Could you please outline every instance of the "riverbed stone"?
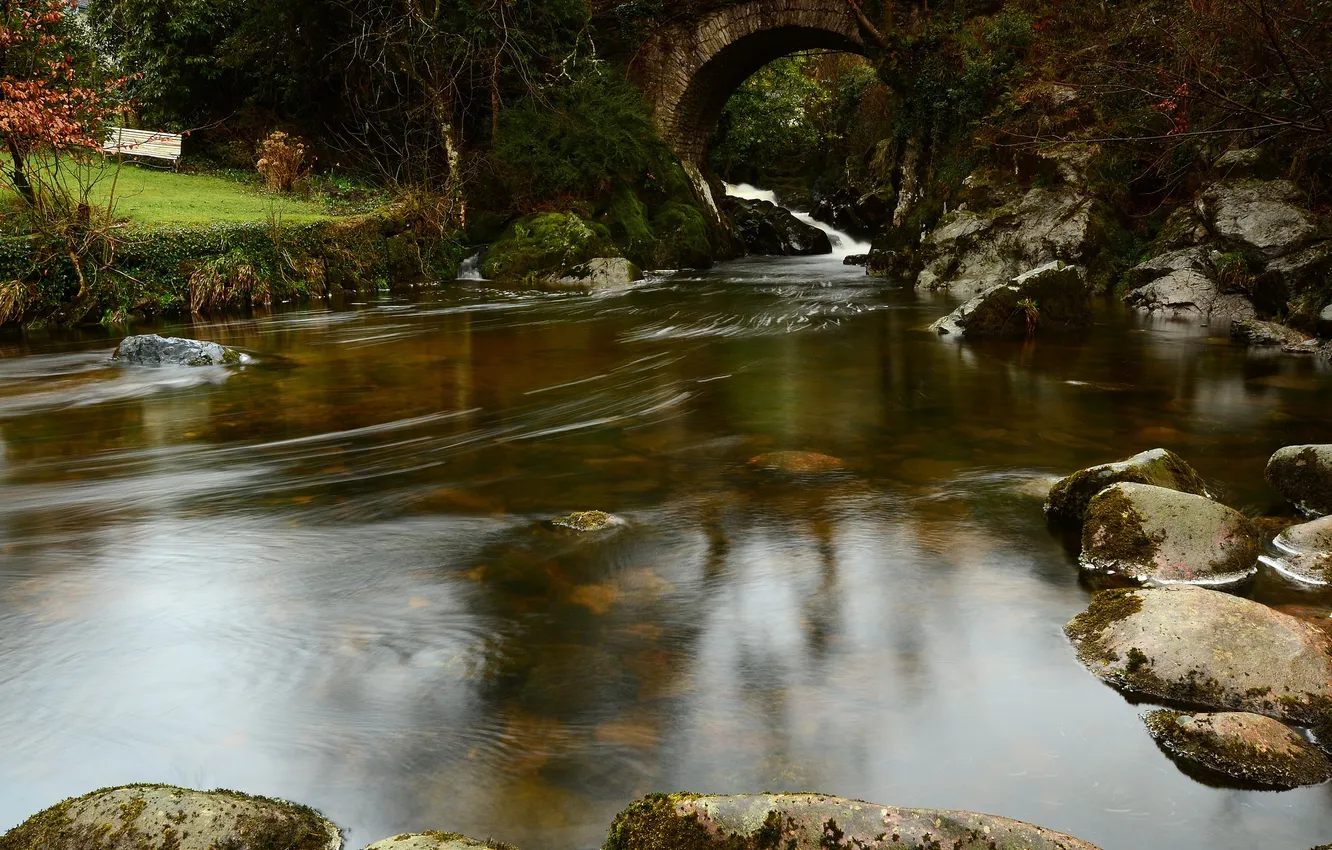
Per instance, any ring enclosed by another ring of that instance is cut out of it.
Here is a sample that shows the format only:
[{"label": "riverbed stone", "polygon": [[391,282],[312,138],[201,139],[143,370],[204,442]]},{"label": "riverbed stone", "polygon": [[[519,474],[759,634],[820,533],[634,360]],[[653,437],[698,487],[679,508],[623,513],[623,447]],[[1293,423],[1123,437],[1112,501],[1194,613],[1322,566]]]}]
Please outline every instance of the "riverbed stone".
[{"label": "riverbed stone", "polygon": [[1075,526],[1082,523],[1088,504],[1095,495],[1116,482],[1129,482],[1154,485],[1200,496],[1206,495],[1205,483],[1199,474],[1179,456],[1165,448],[1156,448],[1133,456],[1127,459],[1083,469],[1058,481],[1051,489],[1044,506],[1045,515],[1049,520]]},{"label": "riverbed stone", "polygon": [[1122,482],[1102,490],[1090,502],[1085,514],[1080,561],[1082,568],[1105,575],[1120,576],[1144,583],[1190,583],[1225,588],[1237,587],[1255,576],[1260,544],[1258,529],[1243,514],[1205,497],[1153,485]]},{"label": "riverbed stone", "polygon": [[832,252],[832,243],[827,233],[796,218],[790,211],[764,200],[753,200],[727,196],[722,204],[749,253],[761,255],[804,256],[828,254]]},{"label": "riverbed stone", "polygon": [[1095,594],[1088,609],[1066,625],[1065,631],[1076,647],[1078,658],[1094,675],[1113,686],[1173,703],[1206,709],[1254,712],[1301,725],[1326,725],[1332,718],[1332,645],[1323,631],[1308,622],[1278,612],[1252,600],[1191,585],[1108,590]]},{"label": "riverbed stone", "polygon": [[596,510],[580,511],[550,521],[553,525],[581,532],[590,532],[599,531],[623,524],[623,520],[611,514]]},{"label": "riverbed stone", "polygon": [[1215,237],[1229,250],[1252,252],[1261,257],[1272,259],[1292,253],[1311,243],[1319,235],[1315,217],[1304,206],[1304,196],[1294,184],[1286,180],[1261,180],[1249,178],[1219,180],[1205,188],[1200,194],[1197,207]]},{"label": "riverbed stone", "polygon": [[602,850],[770,850],[904,850],[908,848],[947,848],[951,850],[992,850],[1006,848],[1029,850],[1096,850],[1094,845],[1063,834],[1007,818],[967,812],[901,808],[817,794],[770,794],[711,796],[685,794],[651,795],[633,803],[616,817]]},{"label": "riverbed stone", "polygon": [[460,834],[435,831],[429,831],[424,833],[402,834],[381,840],[367,846],[364,850],[515,850],[509,845],[491,840],[478,840]]},{"label": "riverbed stone", "polygon": [[753,469],[766,472],[793,475],[814,475],[840,471],[845,467],[840,459],[820,453],[807,451],[776,451],[759,455],[749,460],[748,465]]},{"label": "riverbed stone", "polygon": [[1291,788],[1320,784],[1332,778],[1332,764],[1324,753],[1298,733],[1277,720],[1257,714],[1236,712],[1191,714],[1165,709],[1148,712],[1143,719],[1151,735],[1167,753],[1185,764],[1241,781],[1276,788]]},{"label": "riverbed stone", "polygon": [[1308,516],[1317,517],[1332,514],[1332,444],[1288,446],[1278,450],[1271,458],[1266,469],[1266,480],[1277,492]]},{"label": "riverbed stone", "polygon": [[1305,335],[1280,323],[1253,319],[1236,319],[1231,324],[1231,338],[1256,346],[1278,346],[1302,344],[1308,339]]},{"label": "riverbed stone", "polygon": [[991,288],[973,298],[933,324],[930,328],[941,335],[954,335],[966,337],[1001,336],[1026,336],[1031,330],[1065,332],[1085,328],[1091,324],[1091,301],[1085,270],[1057,260],[1014,277],[1010,283]]},{"label": "riverbed stone", "polygon": [[337,827],[310,808],[284,801],[222,790],[204,792],[162,785],[137,785],[99,790],[77,798],[68,799],[32,817],[0,837],[0,850],[209,850],[274,850],[340,850],[343,841]]},{"label": "riverbed stone", "polygon": [[1303,583],[1320,586],[1332,585],[1332,515],[1287,528],[1276,537],[1273,545],[1281,552],[1277,557],[1263,556],[1263,562],[1283,574]]},{"label": "riverbed stone", "polygon": [[1257,313],[1256,308],[1243,294],[1223,292],[1213,277],[1199,270],[1186,268],[1169,271],[1164,275],[1126,293],[1124,299],[1128,305],[1151,313],[1179,317],[1197,314],[1208,320],[1214,317],[1223,317],[1232,320],[1253,318]]},{"label": "riverbed stone", "polygon": [[127,337],[121,342],[113,355],[113,360],[126,364],[150,366],[198,366],[239,364],[248,359],[240,353],[213,342],[167,337],[152,334]]}]

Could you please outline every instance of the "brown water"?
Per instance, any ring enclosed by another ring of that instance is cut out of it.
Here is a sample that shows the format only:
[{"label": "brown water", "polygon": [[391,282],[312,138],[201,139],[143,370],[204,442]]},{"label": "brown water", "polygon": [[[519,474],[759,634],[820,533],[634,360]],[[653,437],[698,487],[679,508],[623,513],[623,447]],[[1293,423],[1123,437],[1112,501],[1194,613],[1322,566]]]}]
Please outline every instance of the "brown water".
[{"label": "brown water", "polygon": [[[1237,506],[1257,514],[1273,503],[1261,477],[1266,456],[1285,443],[1332,440],[1332,376],[1310,360],[1254,355],[1188,325],[1139,326],[1110,310],[1084,340],[956,345],[921,330],[945,308],[822,262],[747,262],[605,298],[517,295],[454,287],[412,298],[165,329],[247,348],[260,362],[239,370],[134,370],[106,362],[115,339],[43,338],[5,343],[0,375],[0,830],[65,796],[135,780],[232,787],[309,802],[350,830],[351,848],[408,829],[444,828],[514,842],[526,850],[596,848],[616,810],[647,791],[815,790],[892,804],[980,810],[1038,822],[1117,850],[1300,850],[1332,839],[1332,788],[1270,793],[1209,788],[1185,776],[1154,747],[1130,702],[1083,671],[1060,630],[1088,602],[1071,554],[1043,526],[1040,493],[1049,476],[1161,445],[1182,453]],[[818,485],[756,480],[742,465],[760,451],[791,448],[839,455],[852,472]],[[629,521],[619,532],[586,538],[544,526],[542,520],[586,507],[614,511]],[[1332,599],[1265,574],[1252,592],[1265,602],[1332,608]]]}]

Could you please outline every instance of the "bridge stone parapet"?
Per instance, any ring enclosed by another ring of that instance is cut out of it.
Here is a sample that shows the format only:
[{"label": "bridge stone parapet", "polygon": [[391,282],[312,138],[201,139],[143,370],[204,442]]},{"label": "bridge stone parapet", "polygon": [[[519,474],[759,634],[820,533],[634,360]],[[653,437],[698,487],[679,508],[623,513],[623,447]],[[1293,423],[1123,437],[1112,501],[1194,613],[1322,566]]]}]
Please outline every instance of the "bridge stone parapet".
[{"label": "bridge stone parapet", "polygon": [[798,52],[821,49],[864,54],[866,47],[860,25],[847,0],[753,0],[692,17],[673,21],[655,31],[636,55],[631,66],[634,78],[647,94],[656,121],[665,139],[686,164],[701,165],[711,136],[731,94],[751,75],[775,59]]}]

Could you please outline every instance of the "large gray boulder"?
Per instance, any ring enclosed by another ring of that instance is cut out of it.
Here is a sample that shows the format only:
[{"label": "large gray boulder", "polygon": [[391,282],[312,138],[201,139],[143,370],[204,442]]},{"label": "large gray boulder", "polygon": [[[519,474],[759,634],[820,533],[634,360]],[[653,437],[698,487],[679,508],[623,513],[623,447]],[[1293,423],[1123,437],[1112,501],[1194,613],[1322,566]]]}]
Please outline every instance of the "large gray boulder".
[{"label": "large gray boulder", "polygon": [[1224,292],[1213,278],[1197,270],[1181,269],[1171,271],[1149,283],[1125,293],[1125,301],[1128,305],[1151,313],[1177,317],[1201,316],[1206,322],[1216,318],[1232,320],[1251,318],[1256,315],[1256,307],[1242,294]]},{"label": "large gray boulder", "polygon": [[1332,516],[1287,528],[1276,537],[1274,544],[1281,554],[1277,557],[1263,556],[1261,561],[1279,572],[1302,583],[1320,586],[1332,585]]},{"label": "large gray boulder", "polygon": [[744,199],[728,196],[723,200],[723,205],[748,253],[762,255],[801,256],[829,254],[832,250],[831,240],[826,232],[800,220],[788,210],[768,201]]},{"label": "large gray boulder", "polygon": [[1307,341],[1308,337],[1293,329],[1279,323],[1252,319],[1236,319],[1231,324],[1231,338],[1254,346],[1276,346],[1299,345]]},{"label": "large gray boulder", "polygon": [[1080,561],[1082,568],[1102,575],[1119,576],[1142,583],[1163,584],[1189,583],[1232,589],[1254,577],[1260,546],[1260,534],[1251,521],[1239,512],[1207,498],[1163,487],[1136,483],[1116,483],[1092,498],[1085,513]]},{"label": "large gray boulder", "polygon": [[423,833],[403,834],[381,840],[367,846],[364,850],[513,850],[512,846],[491,840],[477,840],[455,833],[431,831]]},{"label": "large gray boulder", "polygon": [[1332,778],[1332,764],[1324,753],[1299,734],[1277,720],[1250,713],[1189,714],[1170,710],[1158,710],[1145,714],[1144,721],[1151,735],[1166,752],[1186,766],[1229,777],[1242,782],[1283,789],[1320,784]]},{"label": "large gray boulder", "polygon": [[1068,332],[1089,327],[1092,319],[1090,291],[1083,268],[1065,265],[1061,260],[1052,262],[1013,278],[1009,283],[987,289],[930,326],[941,335],[954,335],[966,337],[997,336],[1024,336],[1034,331]]},{"label": "large gray boulder", "polygon": [[577,265],[568,270],[564,276],[549,281],[546,288],[557,290],[591,293],[614,292],[630,288],[637,282],[643,279],[643,272],[627,258],[595,258],[587,262]]},{"label": "large gray boulder", "polygon": [[724,796],[674,794],[649,796],[630,805],[615,818],[602,850],[774,850],[891,850],[911,848],[947,848],[951,850],[994,850],[998,848],[1029,850],[1096,850],[1092,844],[1029,824],[995,816],[965,812],[901,808],[815,794],[767,794]]},{"label": "large gray boulder", "polygon": [[1290,446],[1278,450],[1271,458],[1266,469],[1266,479],[1275,490],[1307,515],[1317,517],[1332,514],[1332,444]]},{"label": "large gray boulder", "polygon": [[1001,207],[982,210],[961,209],[946,215],[922,241],[919,251],[922,267],[915,284],[920,289],[945,291],[966,299],[1008,282],[1026,270],[1040,267],[1057,260],[1091,269],[1100,268],[1104,248],[1120,227],[1107,207],[1078,186],[1062,185],[1051,188],[1034,188],[1014,199],[1000,198]]},{"label": "large gray boulder", "polygon": [[1206,495],[1205,482],[1191,466],[1176,454],[1162,447],[1143,452],[1124,460],[1083,469],[1058,481],[1051,489],[1043,508],[1048,520],[1074,526],[1081,524],[1088,504],[1095,495],[1116,482],[1130,482],[1153,485],[1202,496]]},{"label": "large gray boulder", "polygon": [[1159,588],[1106,590],[1095,595],[1088,609],[1064,628],[1076,647],[1079,660],[1100,679],[1115,686],[1170,702],[1210,709],[1248,711],[1303,725],[1326,724],[1332,715],[1332,649],[1327,634],[1314,625],[1244,598],[1189,585]]},{"label": "large gray boulder", "polygon": [[177,338],[165,338],[154,334],[128,337],[121,341],[113,356],[113,360],[127,364],[153,366],[195,366],[240,364],[249,360],[246,356],[232,349],[225,348],[217,343]]},{"label": "large gray boulder", "polygon": [[292,803],[228,791],[203,792],[161,785],[135,785],[101,790],[67,800],[32,817],[0,837],[0,850],[220,850],[340,850],[342,843],[339,829],[312,809]]},{"label": "large gray boulder", "polygon": [[1199,196],[1197,208],[1214,236],[1229,250],[1248,252],[1270,259],[1284,256],[1305,247],[1318,237],[1318,226],[1315,218],[1304,206],[1304,196],[1293,183],[1283,180],[1266,181],[1246,178],[1220,180],[1206,187]]}]

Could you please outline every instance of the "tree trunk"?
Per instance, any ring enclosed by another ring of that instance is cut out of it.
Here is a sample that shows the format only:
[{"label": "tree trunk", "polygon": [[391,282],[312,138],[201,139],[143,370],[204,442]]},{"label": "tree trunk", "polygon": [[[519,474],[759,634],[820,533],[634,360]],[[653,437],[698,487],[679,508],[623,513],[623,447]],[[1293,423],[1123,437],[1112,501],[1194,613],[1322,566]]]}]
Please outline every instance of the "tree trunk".
[{"label": "tree trunk", "polygon": [[12,137],[7,137],[7,146],[13,162],[13,169],[11,173],[11,178],[16,190],[23,198],[29,207],[35,207],[37,202],[35,192],[26,172],[26,158],[17,143]]}]

